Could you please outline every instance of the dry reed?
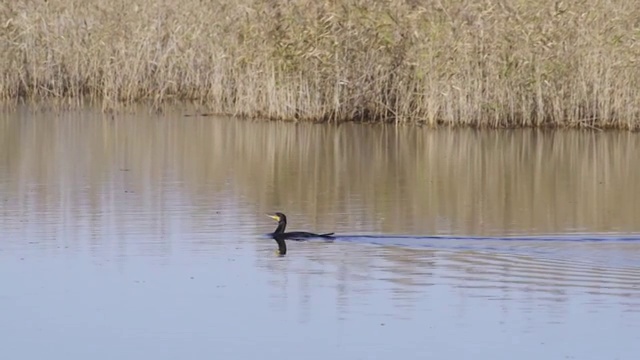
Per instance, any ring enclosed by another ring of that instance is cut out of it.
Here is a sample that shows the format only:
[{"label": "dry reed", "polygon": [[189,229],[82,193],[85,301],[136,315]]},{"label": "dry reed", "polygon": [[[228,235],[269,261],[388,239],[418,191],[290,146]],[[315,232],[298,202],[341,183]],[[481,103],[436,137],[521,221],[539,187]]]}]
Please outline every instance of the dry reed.
[{"label": "dry reed", "polygon": [[422,2],[415,0],[351,0],[343,2],[324,0],[213,1],[89,0],[17,0],[0,4],[0,97],[6,101],[48,99],[63,99],[73,103],[99,102],[105,110],[133,102],[152,101],[156,106],[173,100],[194,101],[216,112],[255,117],[343,121],[358,120],[500,127],[559,126],[640,129],[640,8],[635,1],[611,0],[575,1],[485,1],[459,0]]}]

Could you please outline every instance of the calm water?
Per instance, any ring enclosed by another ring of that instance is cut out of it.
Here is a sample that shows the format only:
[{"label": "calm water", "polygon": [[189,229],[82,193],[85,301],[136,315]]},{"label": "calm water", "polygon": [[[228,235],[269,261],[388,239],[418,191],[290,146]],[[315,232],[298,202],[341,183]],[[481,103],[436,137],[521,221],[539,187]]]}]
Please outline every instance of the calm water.
[{"label": "calm water", "polygon": [[[0,352],[5,359],[276,359],[637,359],[640,343],[640,136],[626,133],[580,132],[437,130],[378,126],[289,124],[188,117],[179,108],[159,116],[133,110],[113,117],[90,111],[58,112],[20,108],[0,114]],[[337,231],[336,241],[290,242],[287,257],[275,256],[276,243],[263,237],[276,226],[264,213],[280,210],[288,214],[291,230]]]}]

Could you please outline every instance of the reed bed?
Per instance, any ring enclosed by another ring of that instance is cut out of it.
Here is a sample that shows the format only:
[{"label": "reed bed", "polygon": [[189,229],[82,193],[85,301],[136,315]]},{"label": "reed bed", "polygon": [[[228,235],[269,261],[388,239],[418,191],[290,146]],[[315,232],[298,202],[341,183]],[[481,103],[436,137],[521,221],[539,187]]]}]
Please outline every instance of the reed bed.
[{"label": "reed bed", "polygon": [[151,101],[156,107],[174,100],[194,102],[214,112],[254,117],[324,121],[386,121],[489,127],[532,127],[555,126],[639,129],[640,121],[640,8],[635,1],[613,0],[572,1],[378,0],[317,1],[313,0],[264,1],[138,0],[19,0],[0,3],[0,97],[7,102],[58,99],[75,104],[98,102],[106,110],[133,103]]}]

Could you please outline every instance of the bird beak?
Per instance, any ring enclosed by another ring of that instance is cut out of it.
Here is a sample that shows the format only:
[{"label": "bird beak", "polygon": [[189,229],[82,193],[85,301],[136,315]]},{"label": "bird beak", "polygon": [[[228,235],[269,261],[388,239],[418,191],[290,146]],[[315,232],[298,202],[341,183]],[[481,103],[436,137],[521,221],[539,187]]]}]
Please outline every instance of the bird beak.
[{"label": "bird beak", "polygon": [[280,221],[280,217],[276,215],[267,214],[267,216],[275,220],[276,221]]}]

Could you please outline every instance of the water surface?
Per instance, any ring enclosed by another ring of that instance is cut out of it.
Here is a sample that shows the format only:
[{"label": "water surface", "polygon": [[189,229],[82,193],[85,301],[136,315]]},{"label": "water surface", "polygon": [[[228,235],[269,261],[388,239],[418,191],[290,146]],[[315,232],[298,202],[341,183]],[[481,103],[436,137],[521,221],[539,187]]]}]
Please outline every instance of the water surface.
[{"label": "water surface", "polygon": [[[91,110],[63,112],[18,107],[0,117],[0,309],[0,347],[5,358],[125,359],[228,358],[340,358],[635,359],[640,349],[640,185],[638,135],[620,132],[439,130],[375,125],[311,125],[182,116],[192,110],[175,108],[159,115],[136,109],[112,116]],[[285,211],[292,230],[336,231],[336,241],[290,242],[287,257],[275,257],[276,244],[263,236],[276,227],[265,212]]]}]

